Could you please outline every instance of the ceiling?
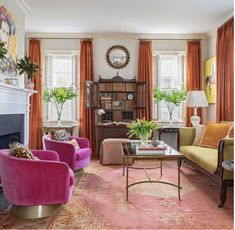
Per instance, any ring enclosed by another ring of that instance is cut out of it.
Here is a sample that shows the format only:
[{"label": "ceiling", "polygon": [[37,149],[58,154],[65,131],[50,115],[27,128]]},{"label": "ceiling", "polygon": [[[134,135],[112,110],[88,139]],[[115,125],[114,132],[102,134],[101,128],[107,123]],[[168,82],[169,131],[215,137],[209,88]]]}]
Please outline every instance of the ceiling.
[{"label": "ceiling", "polygon": [[24,0],[31,10],[26,15],[26,32],[33,32],[58,33],[142,33],[147,34],[156,33],[171,34],[175,33],[179,34],[186,33],[205,33],[216,27],[220,21],[233,12],[233,0],[39,0]]}]

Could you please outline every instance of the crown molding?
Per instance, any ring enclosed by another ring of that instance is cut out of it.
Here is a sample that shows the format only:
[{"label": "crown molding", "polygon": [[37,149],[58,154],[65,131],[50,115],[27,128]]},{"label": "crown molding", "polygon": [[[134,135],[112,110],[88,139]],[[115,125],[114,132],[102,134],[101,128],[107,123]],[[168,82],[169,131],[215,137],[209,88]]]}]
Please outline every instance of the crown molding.
[{"label": "crown molding", "polygon": [[21,8],[24,13],[24,14],[28,14],[31,10],[31,9],[27,3],[23,0],[15,0],[19,7]]}]

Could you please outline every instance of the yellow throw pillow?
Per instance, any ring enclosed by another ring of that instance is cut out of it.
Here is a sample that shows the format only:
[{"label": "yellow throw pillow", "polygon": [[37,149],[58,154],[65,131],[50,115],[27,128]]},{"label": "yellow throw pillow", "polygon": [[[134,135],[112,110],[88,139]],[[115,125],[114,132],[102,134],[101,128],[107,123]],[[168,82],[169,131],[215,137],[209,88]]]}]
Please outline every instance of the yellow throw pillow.
[{"label": "yellow throw pillow", "polygon": [[80,147],[76,140],[77,139],[73,139],[69,141],[66,142],[72,144],[75,148],[76,150],[80,149]]},{"label": "yellow throw pillow", "polygon": [[217,123],[207,122],[200,141],[198,145],[198,146],[214,148],[218,148],[219,143],[222,138],[226,137],[231,126],[231,124],[230,123],[224,124],[226,123]]},{"label": "yellow throw pillow", "polygon": [[234,125],[232,124],[228,132],[226,137],[229,138],[234,138]]}]

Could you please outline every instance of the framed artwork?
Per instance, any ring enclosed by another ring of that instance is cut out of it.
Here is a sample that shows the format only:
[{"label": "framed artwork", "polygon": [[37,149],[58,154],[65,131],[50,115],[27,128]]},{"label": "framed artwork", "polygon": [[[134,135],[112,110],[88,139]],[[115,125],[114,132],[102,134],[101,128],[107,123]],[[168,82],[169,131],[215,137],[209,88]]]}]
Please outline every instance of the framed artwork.
[{"label": "framed artwork", "polygon": [[204,62],[204,83],[205,93],[209,104],[215,103],[216,101],[216,58],[215,56],[208,59]]},{"label": "framed artwork", "polygon": [[124,101],[123,101],[115,100],[117,101],[113,101],[113,109],[124,109]]},{"label": "framed artwork", "polygon": [[8,51],[6,55],[6,59],[4,61],[0,61],[0,64],[1,70],[4,75],[12,76],[16,76],[17,74],[17,23],[16,16],[7,9],[6,9],[4,5],[0,4],[0,38],[5,44],[5,46]]}]

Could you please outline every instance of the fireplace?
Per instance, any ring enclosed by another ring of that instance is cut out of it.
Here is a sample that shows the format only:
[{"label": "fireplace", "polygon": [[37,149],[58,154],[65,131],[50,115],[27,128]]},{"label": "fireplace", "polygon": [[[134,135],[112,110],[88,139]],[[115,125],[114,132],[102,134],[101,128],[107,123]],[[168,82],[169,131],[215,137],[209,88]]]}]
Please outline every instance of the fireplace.
[{"label": "fireplace", "polygon": [[22,114],[8,114],[6,115],[0,115],[0,149],[7,148],[9,148],[9,143],[16,141],[22,143],[24,143],[24,115]]},{"label": "fireplace", "polygon": [[33,93],[37,93],[37,91],[30,90],[12,86],[0,83],[0,149],[8,147],[9,143],[13,140],[17,140],[23,144],[28,145],[29,137],[29,121],[30,101],[30,97]]}]

